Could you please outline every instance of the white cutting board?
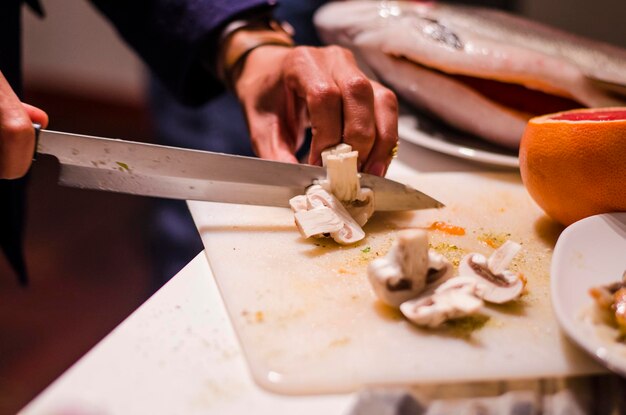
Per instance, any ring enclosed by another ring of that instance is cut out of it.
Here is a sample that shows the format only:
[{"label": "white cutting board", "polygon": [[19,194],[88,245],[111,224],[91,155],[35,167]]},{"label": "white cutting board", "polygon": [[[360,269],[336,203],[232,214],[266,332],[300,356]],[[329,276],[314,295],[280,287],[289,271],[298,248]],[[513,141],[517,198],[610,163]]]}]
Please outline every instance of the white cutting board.
[{"label": "white cutting board", "polygon": [[[203,240],[211,267],[254,378],[262,386],[277,393],[295,394],[348,392],[372,384],[410,384],[548,377],[601,372],[600,368],[566,340],[560,332],[551,309],[549,291],[549,266],[553,247],[561,228],[545,216],[528,196],[517,174],[480,175],[473,173],[418,173],[394,178],[425,191],[446,204],[446,208],[399,214],[377,214],[366,226],[367,238],[356,246],[342,247],[329,240],[302,239],[296,229],[290,209],[191,202],[190,209]],[[500,243],[509,238],[522,244],[523,250],[511,267],[527,277],[527,294],[514,305],[487,307],[486,317],[437,331],[415,328],[400,315],[377,301],[367,281],[366,266],[374,258],[387,252],[398,229],[411,226],[429,226],[434,220],[465,228],[465,236],[454,236],[438,231],[430,231],[431,245],[454,262],[469,251],[490,254],[494,249],[488,245]]]}]

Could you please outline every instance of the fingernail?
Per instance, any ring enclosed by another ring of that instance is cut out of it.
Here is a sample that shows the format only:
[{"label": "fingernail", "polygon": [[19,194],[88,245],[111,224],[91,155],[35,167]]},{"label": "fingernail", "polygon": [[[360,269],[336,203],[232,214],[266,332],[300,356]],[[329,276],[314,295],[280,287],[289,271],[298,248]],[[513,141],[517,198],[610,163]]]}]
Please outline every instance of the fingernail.
[{"label": "fingernail", "polygon": [[386,169],[386,164],[382,162],[378,161],[370,165],[367,171],[367,173],[378,176],[384,176]]}]

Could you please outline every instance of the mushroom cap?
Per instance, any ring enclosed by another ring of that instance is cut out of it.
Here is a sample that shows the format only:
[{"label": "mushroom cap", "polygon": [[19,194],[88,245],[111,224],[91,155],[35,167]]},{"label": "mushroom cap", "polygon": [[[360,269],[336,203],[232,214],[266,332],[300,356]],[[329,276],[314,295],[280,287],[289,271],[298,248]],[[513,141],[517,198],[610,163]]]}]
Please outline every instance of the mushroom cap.
[{"label": "mushroom cap", "polygon": [[360,226],[364,226],[373,214],[375,209],[375,202],[373,189],[365,188],[361,188],[358,193],[356,198],[352,201],[343,203],[349,213]]},{"label": "mushroom cap", "polygon": [[324,234],[328,234],[339,231],[343,228],[344,224],[335,212],[331,209],[327,207],[320,207],[314,209],[297,211],[294,215],[296,224],[301,234],[306,238],[313,236]]},{"label": "mushroom cap", "polygon": [[313,209],[321,207],[327,207],[334,211],[338,218],[343,222],[343,226],[340,230],[330,233],[331,237],[338,243],[345,245],[355,243],[361,240],[365,237],[365,233],[356,221],[352,218],[343,205],[338,199],[319,185],[314,185],[308,188],[306,195],[309,209]]},{"label": "mushroom cap", "polygon": [[297,195],[290,199],[289,202],[291,208],[293,212],[305,211],[308,210],[308,204],[306,195]]},{"label": "mushroom cap", "polygon": [[395,308],[399,307],[401,303],[416,297],[423,290],[423,286],[418,286],[410,279],[405,277],[399,264],[387,257],[375,259],[368,266],[368,278],[371,285],[377,298],[384,303]]},{"label": "mushroom cap", "polygon": [[440,291],[428,296],[423,296],[419,298],[405,302],[400,305],[400,310],[404,316],[416,325],[434,328],[439,326],[447,320],[468,316],[477,312],[483,307],[483,301],[474,295],[471,288],[466,286],[461,288],[450,288]]},{"label": "mushroom cap", "polygon": [[487,260],[482,254],[471,253],[463,257],[459,265],[459,276],[474,278],[477,282],[476,289],[476,294],[485,300],[492,303],[501,304],[515,299],[519,297],[523,291],[524,285],[523,281],[515,274],[507,270],[498,274],[494,274],[488,267]]}]

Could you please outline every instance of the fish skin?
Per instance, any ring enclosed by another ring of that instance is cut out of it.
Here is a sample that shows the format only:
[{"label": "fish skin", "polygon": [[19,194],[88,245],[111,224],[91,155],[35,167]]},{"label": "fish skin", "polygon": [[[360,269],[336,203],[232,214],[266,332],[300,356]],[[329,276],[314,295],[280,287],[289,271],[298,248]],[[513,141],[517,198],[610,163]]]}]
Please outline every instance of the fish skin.
[{"label": "fish skin", "polygon": [[[466,75],[522,85],[529,88],[576,100],[583,106],[595,107],[625,105],[626,101],[618,98],[597,87],[586,76],[591,76],[613,82],[626,84],[626,51],[616,47],[577,36],[500,11],[476,7],[402,1],[349,1],[328,4],[319,9],[313,20],[323,41],[349,47],[361,63],[365,64],[370,71],[411,103],[432,113],[453,126],[509,148],[517,148],[526,122],[533,114],[519,112],[480,96],[475,91],[444,74]],[[440,72],[430,73],[423,67],[433,68]],[[599,68],[597,62],[602,62],[605,67]]]},{"label": "fish skin", "polygon": [[549,55],[560,56],[569,60],[579,67],[585,75],[598,79],[619,84],[626,85],[626,50],[616,46],[574,34],[514,15],[497,10],[467,6],[460,6],[442,5],[441,10],[449,15],[451,20],[460,25],[464,23],[466,27],[473,27],[477,33],[506,38],[510,42],[518,46],[528,47]]}]

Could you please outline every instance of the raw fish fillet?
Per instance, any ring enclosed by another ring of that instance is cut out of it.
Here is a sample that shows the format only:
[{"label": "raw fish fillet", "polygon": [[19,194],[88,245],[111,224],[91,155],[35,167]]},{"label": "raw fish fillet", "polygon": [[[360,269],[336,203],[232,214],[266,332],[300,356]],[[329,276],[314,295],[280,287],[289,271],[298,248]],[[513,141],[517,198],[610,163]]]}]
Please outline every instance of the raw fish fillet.
[{"label": "raw fish fillet", "polygon": [[532,116],[580,107],[626,106],[626,99],[600,87],[600,82],[626,85],[626,49],[591,40],[497,10],[468,6],[405,1],[344,1],[330,3],[319,9],[314,20],[323,42],[350,47],[369,73],[374,75],[410,103],[436,116],[454,127],[507,147],[517,148],[527,120]]}]

